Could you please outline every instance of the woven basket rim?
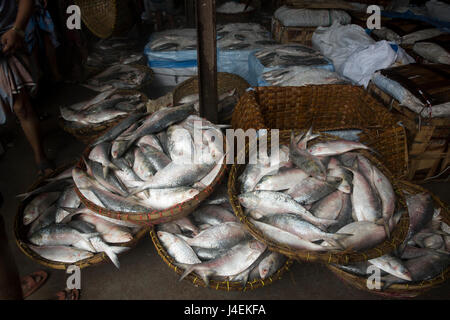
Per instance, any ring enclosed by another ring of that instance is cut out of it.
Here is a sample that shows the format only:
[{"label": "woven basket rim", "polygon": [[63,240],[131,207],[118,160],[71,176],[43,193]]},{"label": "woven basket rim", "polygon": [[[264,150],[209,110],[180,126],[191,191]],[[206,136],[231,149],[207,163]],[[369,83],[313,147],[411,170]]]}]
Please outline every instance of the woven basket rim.
[{"label": "woven basket rim", "polygon": [[[247,88],[251,87],[250,85],[245,79],[238,75],[230,73],[224,72],[218,72],[217,75],[218,87],[218,91],[220,91],[219,85],[221,80],[232,81],[233,81],[238,84],[240,84],[243,89],[244,85]],[[174,103],[178,103],[178,93],[183,90],[190,85],[195,82],[198,81],[198,76],[193,76],[188,79],[185,80],[177,85],[176,86],[173,90]],[[189,90],[187,91],[191,91],[193,90]]]},{"label": "woven basket rim", "polygon": [[[283,274],[288,271],[294,262],[291,258],[286,257],[287,259],[283,266],[273,275],[265,280],[261,279],[257,279],[246,283],[245,288],[240,282],[209,280],[209,286],[207,286],[201,278],[194,273],[189,274],[184,280],[188,281],[197,286],[208,287],[216,290],[229,291],[246,291],[255,289],[266,286],[277,280],[281,279]],[[154,227],[150,227],[149,233],[155,248],[158,254],[167,265],[176,273],[181,276],[184,270],[174,265],[174,259],[169,255],[167,251],[161,243],[155,231]]]},{"label": "woven basket rim", "polygon": [[[417,295],[432,288],[442,284],[448,279],[450,278],[450,264],[443,273],[433,279],[421,281],[420,283],[402,284],[394,284],[382,291],[365,289],[366,291],[378,294],[397,296],[401,296],[412,292]],[[416,191],[417,193],[426,192],[432,196],[435,205],[439,206],[444,211],[441,211],[442,220],[448,224],[450,224],[450,207],[434,194],[428,190],[420,186],[405,180],[401,180],[397,182],[402,190],[411,191]],[[331,265],[327,265],[328,268],[341,279],[355,286],[356,282],[358,288],[366,288],[366,278],[356,275],[350,273],[340,269],[338,267]]]},{"label": "woven basket rim", "polygon": [[[44,258],[35,252],[29,247],[29,243],[21,237],[21,228],[24,228],[22,221],[23,213],[26,206],[32,199],[28,199],[20,203],[17,210],[14,220],[14,231],[15,241],[20,250],[30,259],[44,266],[54,269],[65,270],[71,265],[75,265],[82,269],[88,267],[111,261],[109,258],[104,252],[95,253],[92,257],[78,261],[74,263],[67,263],[54,261]],[[75,165],[75,161],[61,166],[49,174],[35,181],[27,190],[27,193],[35,189],[44,183],[46,179],[54,177],[65,170]],[[133,240],[125,243],[112,244],[115,246],[133,248],[145,235],[147,231],[147,228],[143,228],[133,236]],[[127,253],[119,253],[118,256]]]},{"label": "woven basket rim", "polygon": [[[188,215],[205,199],[212,193],[223,178],[227,169],[226,161],[224,161],[217,175],[211,184],[194,197],[183,202],[175,205],[167,209],[161,210],[155,210],[149,209],[149,212],[140,212],[136,213],[128,212],[121,212],[107,209],[97,205],[86,198],[75,184],[75,190],[78,195],[85,206],[100,215],[120,220],[128,221],[139,225],[152,226],[156,224],[168,222]],[[77,168],[85,171],[85,167],[82,158],[76,164]],[[83,153],[83,157],[87,158],[92,148],[88,146]]]},{"label": "woven basket rim", "polygon": [[[319,252],[304,250],[295,250],[286,245],[280,244],[265,237],[262,232],[256,229],[246,216],[242,207],[237,197],[239,193],[238,188],[239,183],[237,179],[238,169],[245,165],[239,165],[233,164],[229,174],[228,187],[228,195],[235,214],[246,227],[249,232],[258,240],[266,244],[272,250],[298,260],[307,262],[318,261],[328,264],[332,263],[347,264],[354,262],[364,261],[381,256],[394,250],[402,243],[406,236],[409,225],[409,217],[406,212],[401,216],[400,220],[391,232],[391,239],[386,239],[373,248],[365,250],[364,252],[359,252],[351,250],[347,250],[340,252]],[[355,152],[362,154],[381,170],[391,183],[396,193],[396,201],[397,205],[405,206],[406,202],[403,195],[399,191],[396,181],[388,169],[370,153],[365,150],[356,150]],[[336,140],[341,138],[327,134],[321,133],[322,137],[317,139],[312,142]],[[280,139],[282,134],[290,134],[291,130],[282,130],[280,133]],[[270,145],[270,135],[268,134],[267,144]],[[248,143],[244,151],[248,155]],[[295,134],[299,134],[300,130],[294,130]]]}]

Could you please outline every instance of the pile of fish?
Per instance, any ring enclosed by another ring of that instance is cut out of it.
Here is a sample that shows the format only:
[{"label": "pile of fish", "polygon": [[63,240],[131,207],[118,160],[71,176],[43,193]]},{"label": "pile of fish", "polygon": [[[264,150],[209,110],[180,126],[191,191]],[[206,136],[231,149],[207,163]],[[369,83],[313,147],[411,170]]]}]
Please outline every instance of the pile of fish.
[{"label": "pile of fish", "polygon": [[259,24],[249,23],[234,23],[232,24],[226,24],[217,27],[217,47],[221,50],[251,50],[264,48],[265,46],[278,44],[270,38],[270,33]]},{"label": "pile of fish", "polygon": [[347,82],[336,73],[328,70],[305,66],[292,66],[285,68],[281,68],[264,72],[262,76],[265,81],[271,85],[276,86],[302,86],[318,84],[342,84]]},{"label": "pile of fish", "polygon": [[255,56],[265,68],[274,67],[281,67],[283,68],[293,66],[324,66],[330,64],[330,62],[322,56],[320,52],[309,47],[298,44],[289,44],[285,45],[279,45],[268,47],[255,53]]},{"label": "pile of fish", "polygon": [[193,198],[212,183],[219,173],[224,159],[222,131],[213,124],[193,114],[195,110],[192,103],[179,106],[161,109],[151,114],[132,114],[95,141],[87,158],[82,157],[87,170],[73,169],[73,178],[77,187],[86,198],[97,205],[112,211],[131,213],[139,213],[167,209]]},{"label": "pile of fish", "polygon": [[142,45],[140,45],[138,41],[124,37],[111,37],[113,38],[103,39],[97,42],[93,47],[87,59],[86,65],[95,68],[105,68],[113,64],[138,64],[144,61],[144,57]]},{"label": "pile of fish", "polygon": [[84,86],[95,91],[102,92],[115,88],[120,89],[135,89],[142,85],[146,82],[151,79],[151,72],[145,68],[142,68],[138,65],[115,64],[98,74],[87,80]]},{"label": "pile of fish", "polygon": [[[256,48],[262,48],[267,45],[273,45],[277,43],[270,39],[270,35],[268,31],[264,29],[261,25],[252,23],[235,23],[231,24],[221,25],[217,27],[217,47],[222,50],[248,50]],[[174,51],[197,50],[197,36],[196,29],[178,29],[160,32],[154,35],[147,47],[152,51]]]},{"label": "pile of fish", "polygon": [[[238,102],[240,97],[236,89],[232,89],[218,96],[218,113],[219,121],[224,121],[227,119],[231,118],[235,106]],[[194,103],[194,107],[197,114],[199,113],[199,94],[198,93],[185,96],[180,99],[179,104]]]},{"label": "pile of fish", "polygon": [[197,50],[197,33],[196,29],[188,28],[186,29],[179,29],[169,30],[158,32],[153,34],[150,43],[146,46],[152,51],[158,52],[161,51],[174,51]]},{"label": "pile of fish", "polygon": [[313,134],[311,130],[296,137],[292,134],[289,146],[283,145],[279,148],[279,152],[264,156],[260,155],[255,164],[248,164],[238,179],[241,187],[241,193],[238,198],[251,224],[268,239],[279,244],[288,246],[294,251],[302,250],[322,252],[327,251],[340,252],[344,250],[364,251],[374,247],[389,237],[391,232],[399,220],[402,212],[396,212],[396,198],[392,185],[386,176],[362,154],[350,151],[369,148],[361,143],[341,139],[309,145],[310,141],[316,139],[321,134]]},{"label": "pile of fish", "polygon": [[170,256],[175,260],[175,264],[185,270],[180,281],[192,272],[196,272],[207,285],[211,279],[218,281],[240,282],[243,286],[257,279],[267,279],[282,267],[286,261],[285,257],[278,253],[269,251],[264,244],[254,239],[246,230],[233,213],[227,197],[222,197],[220,191],[209,200],[216,204],[203,204],[189,216],[169,223],[161,224],[156,227],[157,237]]},{"label": "pile of fish", "polygon": [[337,267],[343,270],[359,276],[365,277],[374,272],[368,270],[369,266],[373,265],[380,269],[382,277],[380,279],[383,284],[382,289],[387,289],[393,284],[412,284],[432,279],[442,274],[450,265],[450,226],[441,220],[441,208],[434,208],[433,200],[429,193],[421,193],[413,195],[406,194],[407,205],[410,218],[410,225],[406,239],[402,246],[395,252],[369,261],[345,266],[338,265]]},{"label": "pile of fish", "polygon": [[70,106],[60,107],[60,112],[63,119],[74,125],[81,127],[98,124],[114,120],[119,117],[123,117],[133,112],[145,110],[145,104],[141,99],[143,94],[126,94],[117,92],[117,89],[111,89],[97,95],[90,100],[81,102]]},{"label": "pile of fish", "polygon": [[117,255],[130,249],[129,247],[116,245],[128,243],[141,228],[128,223],[103,217],[90,210],[83,205],[75,191],[71,167],[31,192],[20,195],[29,200],[23,212],[23,225],[26,230],[26,236],[29,248],[41,257],[55,262],[72,263],[93,257],[97,253],[104,252],[118,269],[120,265]]}]

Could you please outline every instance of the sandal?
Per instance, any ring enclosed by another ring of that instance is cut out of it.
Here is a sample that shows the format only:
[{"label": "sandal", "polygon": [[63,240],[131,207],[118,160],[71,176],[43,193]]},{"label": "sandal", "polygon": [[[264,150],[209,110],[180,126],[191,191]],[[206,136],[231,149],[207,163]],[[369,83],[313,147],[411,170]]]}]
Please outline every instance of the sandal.
[{"label": "sandal", "polygon": [[43,161],[37,165],[38,171],[38,178],[41,178],[49,175],[54,171],[55,167],[49,160],[45,160]]},{"label": "sandal", "polygon": [[21,284],[23,296],[24,299],[28,297],[44,284],[48,276],[48,274],[44,271],[38,271],[22,278],[21,280]]},{"label": "sandal", "polygon": [[80,292],[80,290],[76,289],[66,289],[57,293],[56,294],[56,300],[79,300]]}]

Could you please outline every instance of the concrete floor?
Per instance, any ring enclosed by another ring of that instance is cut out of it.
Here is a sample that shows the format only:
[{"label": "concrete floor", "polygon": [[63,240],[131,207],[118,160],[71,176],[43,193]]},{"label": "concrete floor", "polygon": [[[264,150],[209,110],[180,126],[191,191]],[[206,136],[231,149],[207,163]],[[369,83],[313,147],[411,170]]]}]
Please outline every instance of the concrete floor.
[{"label": "concrete floor", "polygon": [[[158,255],[148,235],[132,251],[120,257],[121,269],[117,270],[111,263],[107,263],[81,270],[82,299],[196,299],[200,300],[215,299],[221,300],[232,299],[276,300],[317,299],[382,299],[378,296],[357,290],[344,284],[322,265],[302,263],[295,263],[282,279],[266,287],[242,293],[236,292],[226,292],[203,288],[198,288],[186,281],[178,282],[178,275],[168,268]],[[51,299],[55,292],[65,288],[67,276],[64,271],[48,269],[31,260],[20,252],[14,241],[13,222],[19,202],[16,195],[26,190],[35,180],[36,172],[30,149],[18,125],[11,121],[7,131],[12,132],[15,137],[4,155],[0,159],[0,189],[5,199],[4,206],[0,209],[5,218],[10,247],[13,252],[21,275],[25,275],[39,269],[47,270],[50,275],[46,284],[28,299]],[[55,125],[59,106],[63,104],[71,104],[94,95],[89,90],[75,86],[68,86],[58,90],[49,90],[37,105],[40,113],[47,112],[52,117],[42,122],[44,133],[45,149],[56,164],[61,165],[77,159],[84,148],[83,144],[79,142]],[[450,299],[450,282],[421,295],[420,299]],[[450,203],[450,183],[435,183],[425,185],[445,202]],[[145,91],[152,99],[166,93],[171,88],[149,88]],[[5,128],[0,128],[0,135],[5,135]]]}]

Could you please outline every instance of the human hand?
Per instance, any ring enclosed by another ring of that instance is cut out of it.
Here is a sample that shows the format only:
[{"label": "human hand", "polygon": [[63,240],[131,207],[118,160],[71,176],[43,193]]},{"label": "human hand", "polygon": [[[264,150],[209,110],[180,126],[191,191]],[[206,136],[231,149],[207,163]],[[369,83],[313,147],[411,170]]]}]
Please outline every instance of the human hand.
[{"label": "human hand", "polygon": [[3,47],[3,53],[7,54],[12,53],[13,53],[19,48],[23,45],[23,40],[20,36],[15,30],[11,29],[6,32],[5,32],[1,38],[1,43]]}]

